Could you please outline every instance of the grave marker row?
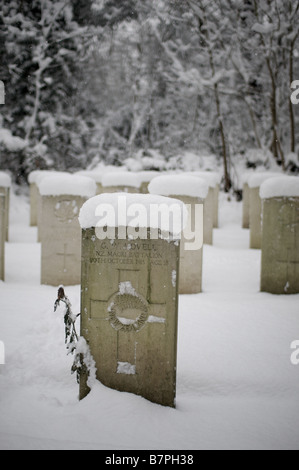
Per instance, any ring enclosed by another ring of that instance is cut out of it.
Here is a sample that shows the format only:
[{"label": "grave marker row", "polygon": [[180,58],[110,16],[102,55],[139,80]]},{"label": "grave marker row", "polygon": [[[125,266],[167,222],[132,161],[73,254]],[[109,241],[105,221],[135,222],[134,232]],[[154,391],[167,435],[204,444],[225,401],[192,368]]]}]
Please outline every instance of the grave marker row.
[{"label": "grave marker row", "polygon": [[[194,294],[202,292],[202,275],[203,253],[204,228],[206,221],[204,217],[204,204],[208,195],[209,189],[207,183],[201,178],[193,176],[171,175],[157,177],[151,181],[149,188],[150,194],[158,194],[181,200],[189,208],[189,224],[193,224],[194,240],[194,245],[197,245],[196,239],[201,238],[201,243],[192,250],[185,250],[187,239],[183,236],[180,252],[180,271],[179,294]],[[202,219],[196,220],[196,210],[198,205],[202,210]],[[210,225],[211,227],[213,219],[209,216]]]}]

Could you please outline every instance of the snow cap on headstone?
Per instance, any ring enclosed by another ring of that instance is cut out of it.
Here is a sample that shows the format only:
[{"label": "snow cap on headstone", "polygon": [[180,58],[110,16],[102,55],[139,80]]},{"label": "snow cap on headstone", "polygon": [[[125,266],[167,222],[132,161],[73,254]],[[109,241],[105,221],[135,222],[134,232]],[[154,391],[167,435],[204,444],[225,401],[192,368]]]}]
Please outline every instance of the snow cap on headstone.
[{"label": "snow cap on headstone", "polygon": [[0,174],[0,187],[4,187],[8,188],[11,187],[11,177],[6,173],[1,171]]},{"label": "snow cap on headstone", "polygon": [[[171,232],[174,237],[180,238],[181,233],[186,225],[188,217],[188,212],[185,204],[178,200],[161,196],[156,196],[145,194],[112,193],[99,195],[90,199],[82,206],[79,217],[79,222],[82,229],[86,229],[107,226],[107,219],[102,215],[111,209],[114,217],[111,217],[111,222],[110,227],[116,228],[120,226],[128,226],[137,228],[144,228],[159,229],[163,231]],[[171,225],[167,216],[172,210],[176,210]],[[161,217],[150,217],[155,212],[157,208],[160,212]]]},{"label": "snow cap on headstone", "polygon": [[107,172],[103,174],[102,181],[102,185],[104,188],[107,187],[113,187],[124,186],[128,187],[139,188],[140,186],[140,181],[136,173],[125,171],[117,171],[115,172]]},{"label": "snow cap on headstone", "polygon": [[55,196],[68,195],[86,197],[93,197],[96,193],[96,184],[94,180],[90,178],[84,176],[80,176],[68,174],[59,174],[44,177],[39,185],[39,191],[42,196]]},{"label": "snow cap on headstone", "polygon": [[271,178],[266,181],[261,185],[260,190],[260,197],[263,199],[268,199],[276,197],[299,197],[299,177],[285,176],[281,176],[279,177]]},{"label": "snow cap on headstone", "polygon": [[191,176],[202,178],[203,180],[207,182],[207,183],[210,188],[214,188],[219,184],[220,184],[222,178],[220,174],[216,172],[204,171],[193,171],[195,172],[191,172],[185,173],[186,175]]},{"label": "snow cap on headstone", "polygon": [[208,193],[209,187],[206,181],[200,177],[190,176],[183,174],[176,174],[174,175],[166,175],[157,177],[152,180],[150,184],[148,189],[151,194],[158,194],[164,196],[185,196],[196,197],[204,199],[206,198]]}]

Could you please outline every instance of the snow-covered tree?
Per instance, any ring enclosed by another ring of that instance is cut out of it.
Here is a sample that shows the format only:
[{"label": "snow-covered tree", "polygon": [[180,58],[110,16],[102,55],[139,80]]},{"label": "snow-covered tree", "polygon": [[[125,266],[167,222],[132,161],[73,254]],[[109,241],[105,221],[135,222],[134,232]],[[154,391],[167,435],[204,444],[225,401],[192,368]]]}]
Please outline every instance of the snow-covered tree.
[{"label": "snow-covered tree", "polygon": [[258,164],[248,149],[258,149],[258,155],[273,153],[271,165],[280,165],[287,170],[297,171],[299,166],[297,153],[299,108],[290,101],[291,83],[299,77],[299,0],[247,0],[242,2],[235,0],[154,0],[21,0],[2,0],[2,10],[0,14],[0,78],[6,85],[6,104],[2,109],[3,127],[27,144],[14,153],[4,148],[0,141],[1,165],[13,169],[18,168],[18,180],[25,178],[28,172],[37,168],[53,167],[57,169],[80,168],[96,164],[101,160],[118,165],[128,158],[145,153],[157,152],[164,156],[166,162],[173,157],[181,157],[188,151],[197,154],[215,154],[222,165],[224,186],[228,191],[233,183],[233,167],[237,155],[251,166]]}]

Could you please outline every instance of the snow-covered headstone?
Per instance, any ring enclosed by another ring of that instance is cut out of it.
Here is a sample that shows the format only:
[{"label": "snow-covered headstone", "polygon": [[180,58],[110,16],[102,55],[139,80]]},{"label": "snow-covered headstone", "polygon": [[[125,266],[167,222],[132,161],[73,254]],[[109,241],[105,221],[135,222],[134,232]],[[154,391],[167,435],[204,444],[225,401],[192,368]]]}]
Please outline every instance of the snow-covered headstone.
[{"label": "snow-covered headstone", "polygon": [[96,192],[96,186],[94,180],[82,176],[64,175],[59,174],[45,177],[39,185],[39,189],[41,196],[41,214],[39,223],[41,243],[42,247],[41,254],[41,283],[56,286],[61,284],[66,285],[75,285],[80,284],[81,278],[81,232],[78,220],[79,211],[84,203],[89,198],[94,196]]},{"label": "snow-covered headstone", "polygon": [[262,251],[261,286],[261,291],[276,294],[299,294],[299,177],[289,177],[285,176],[271,179],[262,184],[260,191],[260,195],[263,201],[263,218]]},{"label": "snow-covered headstone", "polygon": [[1,194],[0,195],[0,281],[4,281],[5,279],[5,249],[6,229],[6,219],[5,200],[5,196]]},{"label": "snow-covered headstone", "polygon": [[8,241],[9,235],[9,216],[10,196],[11,182],[11,178],[8,174],[4,172],[0,172],[0,195],[3,195],[5,199],[5,240]]},{"label": "snow-covered headstone", "polygon": [[265,172],[260,172],[262,173],[257,173],[251,176],[248,181],[249,191],[249,208],[250,230],[250,249],[261,249],[262,233],[262,202],[260,196],[260,187],[266,180],[280,175],[279,173]]},{"label": "snow-covered headstone", "polygon": [[[194,294],[202,292],[202,275],[203,253],[204,214],[204,203],[209,191],[207,183],[202,178],[181,174],[179,175],[170,175],[160,176],[152,180],[149,186],[149,192],[152,194],[158,194],[175,198],[180,200],[185,204],[188,209],[188,226],[195,231],[194,246],[189,250],[185,249],[187,241],[183,233],[180,251],[180,266],[179,289],[179,294]],[[197,242],[201,237],[201,242]]]},{"label": "snow-covered headstone", "polygon": [[[178,294],[180,235],[182,228],[181,214],[186,214],[186,209],[182,203],[169,198],[132,194],[117,193],[119,194],[104,194],[91,199],[85,203],[81,210],[79,219],[82,229],[81,335],[85,338],[97,366],[97,379],[110,388],[139,395],[153,402],[170,407],[175,407],[178,303]],[[174,231],[169,228],[169,212],[174,205],[181,215]],[[84,398],[88,392],[87,380],[83,378],[80,384],[80,399]],[[162,217],[157,217],[157,209],[161,210]]]},{"label": "snow-covered headstone", "polygon": [[115,171],[113,172],[107,172],[103,174],[102,181],[103,193],[117,193],[121,192],[130,193],[140,193],[140,180],[136,173],[125,171]]},{"label": "snow-covered headstone", "polygon": [[[221,179],[221,175],[217,172],[205,171],[194,171],[189,174],[193,176],[199,177],[205,180],[208,185],[209,189],[207,197],[205,198],[204,207],[204,216],[206,229],[206,233],[204,235],[204,239],[205,243],[209,244],[213,244],[213,228],[218,228],[219,224],[219,195]],[[212,219],[212,230],[211,227],[211,217]]]},{"label": "snow-covered headstone", "polygon": [[39,189],[38,188],[39,184],[44,177],[52,175],[57,172],[45,170],[36,170],[29,174],[28,180],[30,187],[30,226],[34,227],[38,225],[38,209],[40,201]]}]

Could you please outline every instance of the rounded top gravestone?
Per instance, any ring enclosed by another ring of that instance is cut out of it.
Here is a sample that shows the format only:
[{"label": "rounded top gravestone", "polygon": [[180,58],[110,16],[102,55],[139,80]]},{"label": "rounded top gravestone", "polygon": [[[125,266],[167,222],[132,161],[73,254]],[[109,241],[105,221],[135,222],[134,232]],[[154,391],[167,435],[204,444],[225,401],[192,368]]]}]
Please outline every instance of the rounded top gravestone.
[{"label": "rounded top gravestone", "polygon": [[[168,198],[141,194],[112,193],[97,196],[88,200],[81,209],[79,219],[82,230],[81,333],[88,344],[97,368],[96,376],[105,386],[121,391],[133,393],[165,406],[175,407],[176,379],[177,330],[178,300],[178,279],[180,239],[187,212],[183,202]],[[80,399],[84,398],[89,391],[88,382],[88,372],[80,376]],[[178,217],[175,217],[174,211],[178,211]]]}]

